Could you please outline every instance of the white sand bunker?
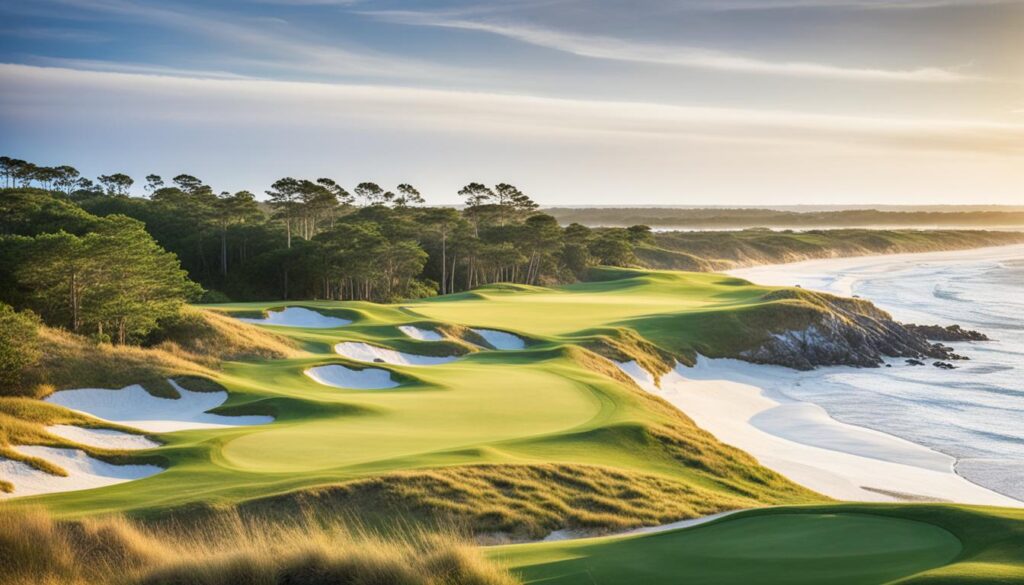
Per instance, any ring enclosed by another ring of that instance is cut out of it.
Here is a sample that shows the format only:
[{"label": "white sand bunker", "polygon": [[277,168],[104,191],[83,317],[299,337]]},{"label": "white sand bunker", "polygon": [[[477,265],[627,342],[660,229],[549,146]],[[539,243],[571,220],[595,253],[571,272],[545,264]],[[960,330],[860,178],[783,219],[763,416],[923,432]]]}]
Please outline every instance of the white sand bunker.
[{"label": "white sand bunker", "polygon": [[144,436],[108,429],[88,428],[71,425],[55,425],[46,427],[47,431],[54,435],[91,447],[116,450],[141,450],[159,447],[160,444]]},{"label": "white sand bunker", "polygon": [[439,341],[444,339],[443,335],[436,331],[409,325],[404,325],[397,328],[406,335],[411,338],[424,341]]},{"label": "white sand bunker", "polygon": [[300,307],[290,307],[277,311],[268,311],[266,318],[239,318],[240,321],[254,324],[309,328],[332,328],[351,324],[351,320],[335,317],[327,316],[312,310]]},{"label": "white sand bunker", "polygon": [[385,389],[397,387],[399,383],[392,378],[390,371],[374,368],[369,368],[357,370],[338,365],[327,365],[307,369],[304,373],[318,383],[329,386],[352,389]]},{"label": "white sand bunker", "polygon": [[367,362],[386,363],[396,365],[407,365],[422,366],[443,364],[456,360],[459,356],[424,356],[395,351],[387,348],[359,342],[343,342],[335,345],[336,353],[352,360]]},{"label": "white sand bunker", "polygon": [[67,472],[67,476],[58,476],[47,473],[21,462],[0,458],[0,477],[14,484],[14,492],[7,496],[21,496],[96,488],[149,477],[163,471],[162,467],[151,465],[114,465],[91,457],[81,450],[45,447],[41,446],[20,446],[15,449],[23,454],[43,459],[61,467]]},{"label": "white sand bunker", "polygon": [[178,399],[159,398],[152,395],[139,385],[133,385],[119,390],[105,389],[80,389],[55,392],[44,400],[112,422],[154,433],[172,432],[181,430],[221,428],[272,423],[274,417],[257,415],[243,416],[226,416],[207,413],[222,404],[229,398],[227,392],[195,392],[184,389],[172,380],[168,380],[182,396]]},{"label": "white sand bunker", "polygon": [[472,329],[472,331],[483,337],[488,344],[498,350],[517,350],[524,349],[526,344],[523,339],[513,334],[501,331],[485,329]]}]

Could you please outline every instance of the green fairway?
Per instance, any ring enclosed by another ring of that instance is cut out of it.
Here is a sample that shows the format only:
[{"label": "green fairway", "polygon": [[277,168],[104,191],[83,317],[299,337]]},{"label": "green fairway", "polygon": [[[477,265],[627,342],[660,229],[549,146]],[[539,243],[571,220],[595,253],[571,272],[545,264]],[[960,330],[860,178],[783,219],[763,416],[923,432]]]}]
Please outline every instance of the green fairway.
[{"label": "green fairway", "polygon": [[[556,288],[493,286],[475,292],[387,306],[362,302],[312,302],[290,303],[353,320],[350,325],[329,329],[265,326],[269,330],[294,339],[307,353],[299,358],[226,363],[215,379],[232,393],[221,413],[273,414],[275,422],[261,426],[185,431],[159,437],[167,444],[146,454],[161,457],[168,470],[146,479],[101,489],[26,498],[69,516],[117,510],[150,515],[187,504],[226,505],[383,474],[458,465],[584,465],[644,475],[650,485],[689,486],[690,515],[738,506],[815,501],[818,497],[759,467],[753,460],[698,430],[687,418],[630,385],[598,356],[583,350],[634,330],[653,339],[691,337],[672,335],[672,320],[765,304],[761,297],[772,290],[715,274],[647,273],[610,269],[601,273],[602,281]],[[328,364],[367,367],[334,353],[333,345],[342,341],[360,341],[419,355],[460,355],[454,362],[427,366],[372,364],[388,371],[401,385],[389,390],[354,390],[321,385],[302,373],[310,367]],[[484,350],[455,338],[433,342],[410,339],[397,328],[409,324],[425,327],[481,327],[513,332],[528,340],[526,349],[511,351]],[[253,315],[282,304],[244,303],[209,307],[238,315]]]},{"label": "green fairway", "polygon": [[627,583],[643,583],[647,585],[690,584],[873,584],[884,583],[948,563],[961,552],[961,543],[952,533],[931,524],[904,519],[851,513],[796,513],[728,518],[705,526],[644,536],[501,547],[490,552],[491,557],[507,564],[527,583],[543,583],[551,585],[593,585]]}]

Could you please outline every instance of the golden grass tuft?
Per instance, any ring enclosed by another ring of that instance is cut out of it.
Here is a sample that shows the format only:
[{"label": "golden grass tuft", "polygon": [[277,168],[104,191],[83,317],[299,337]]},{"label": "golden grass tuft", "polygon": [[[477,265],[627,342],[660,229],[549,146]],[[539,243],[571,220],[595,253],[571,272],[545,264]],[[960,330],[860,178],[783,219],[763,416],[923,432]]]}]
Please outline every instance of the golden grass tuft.
[{"label": "golden grass tuft", "polygon": [[303,355],[294,341],[266,330],[212,310],[185,308],[177,319],[163,327],[163,342],[157,347],[176,354],[184,353],[189,359],[215,368],[221,361],[260,359],[281,359]]},{"label": "golden grass tuft", "polygon": [[0,510],[0,560],[5,584],[14,585],[45,584],[94,585],[134,584],[139,585],[318,585],[326,583],[402,584],[415,585],[514,585],[517,581],[504,570],[482,558],[478,552],[452,532],[434,533],[412,531],[386,539],[366,531],[352,530],[335,521],[302,516],[287,524],[242,521],[237,517],[222,517],[186,530],[171,526],[159,529],[144,527],[119,517],[60,522],[38,510]]},{"label": "golden grass tuft", "polygon": [[366,524],[389,523],[397,516],[421,526],[461,526],[483,542],[537,540],[558,529],[574,529],[599,534],[693,518],[727,510],[759,505],[755,499],[727,494],[666,477],[598,466],[559,464],[481,464],[392,473],[332,486],[301,490],[245,503],[236,511],[244,517],[264,518],[275,521],[308,514],[355,518]]},{"label": "golden grass tuft", "polygon": [[303,355],[291,340],[213,312],[186,308],[178,319],[169,324],[154,347],[99,343],[61,329],[42,326],[39,331],[43,354],[38,364],[29,370],[18,395],[41,397],[60,389],[91,387],[114,388],[140,383],[156,395],[174,395],[174,391],[166,382],[167,377],[183,375],[211,377],[222,361],[252,359],[276,359]]}]

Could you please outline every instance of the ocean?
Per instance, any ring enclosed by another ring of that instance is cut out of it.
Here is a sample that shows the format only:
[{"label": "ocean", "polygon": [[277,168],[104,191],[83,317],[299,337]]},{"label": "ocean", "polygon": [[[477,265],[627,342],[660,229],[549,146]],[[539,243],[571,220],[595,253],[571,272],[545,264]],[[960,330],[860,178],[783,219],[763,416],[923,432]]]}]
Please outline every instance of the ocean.
[{"label": "ocean", "polygon": [[889,359],[890,368],[823,368],[795,376],[795,382],[776,389],[794,399],[818,404],[837,420],[892,434],[955,457],[957,473],[976,484],[1024,501],[1024,245],[966,251],[821,260],[737,270],[731,273],[761,284],[790,285],[868,299],[903,323],[958,325],[986,333],[993,341],[949,344],[971,360],[954,362],[958,369],[944,370],[930,366],[909,366],[901,359]]}]

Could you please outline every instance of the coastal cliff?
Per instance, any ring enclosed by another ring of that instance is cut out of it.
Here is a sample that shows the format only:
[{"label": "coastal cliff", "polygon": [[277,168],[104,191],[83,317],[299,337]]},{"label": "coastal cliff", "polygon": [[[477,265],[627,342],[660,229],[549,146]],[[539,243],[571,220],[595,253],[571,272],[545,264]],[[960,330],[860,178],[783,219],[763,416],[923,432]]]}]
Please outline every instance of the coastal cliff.
[{"label": "coastal cliff", "polygon": [[[752,322],[764,324],[763,334],[750,336],[750,342],[730,356],[754,363],[781,365],[805,371],[818,366],[845,365],[863,367],[879,367],[885,357],[901,357],[913,359],[956,360],[964,358],[942,343],[933,343],[928,339],[957,340],[983,340],[985,335],[957,327],[948,329],[935,326],[904,325],[895,321],[890,314],[861,299],[850,299],[798,289],[782,289],[765,294],[763,308],[750,316]],[[936,331],[946,332],[946,337],[938,337]]]}]

